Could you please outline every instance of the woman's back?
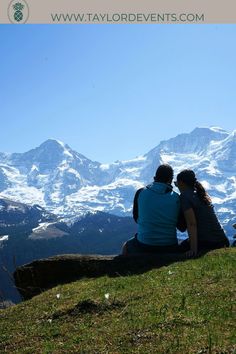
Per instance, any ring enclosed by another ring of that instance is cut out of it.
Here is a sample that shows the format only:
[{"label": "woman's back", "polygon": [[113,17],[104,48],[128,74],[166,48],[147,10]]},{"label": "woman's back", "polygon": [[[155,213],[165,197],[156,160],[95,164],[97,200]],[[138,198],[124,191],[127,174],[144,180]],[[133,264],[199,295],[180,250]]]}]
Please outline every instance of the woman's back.
[{"label": "woman's back", "polygon": [[200,199],[196,192],[191,189],[187,189],[181,193],[180,199],[181,201],[181,206],[184,212],[185,211],[191,208],[193,209],[196,217],[197,224],[197,228],[198,244],[206,244],[210,243],[219,244],[224,243],[228,244],[228,241],[224,231],[219,222],[215,213],[213,205],[210,203],[206,203]]}]

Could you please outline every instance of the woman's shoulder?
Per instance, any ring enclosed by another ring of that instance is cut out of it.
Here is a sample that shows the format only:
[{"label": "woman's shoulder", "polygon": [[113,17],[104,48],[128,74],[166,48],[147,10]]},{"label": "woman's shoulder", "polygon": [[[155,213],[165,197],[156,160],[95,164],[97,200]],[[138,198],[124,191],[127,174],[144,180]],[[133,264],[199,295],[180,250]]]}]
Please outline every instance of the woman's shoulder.
[{"label": "woman's shoulder", "polygon": [[195,198],[195,194],[193,190],[189,189],[184,190],[186,191],[181,192],[180,197],[182,200],[189,199],[191,200]]},{"label": "woman's shoulder", "polygon": [[189,209],[192,208],[196,209],[195,208],[195,206],[196,202],[194,197],[194,193],[193,191],[188,189],[188,190],[181,192],[180,196],[180,200],[182,209],[184,212]]}]

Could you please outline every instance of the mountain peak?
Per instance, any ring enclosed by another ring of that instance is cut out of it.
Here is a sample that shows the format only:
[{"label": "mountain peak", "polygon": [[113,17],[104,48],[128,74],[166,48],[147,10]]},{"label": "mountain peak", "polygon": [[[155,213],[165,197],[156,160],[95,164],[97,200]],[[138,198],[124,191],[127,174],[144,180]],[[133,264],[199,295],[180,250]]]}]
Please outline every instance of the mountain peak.
[{"label": "mountain peak", "polygon": [[65,144],[59,140],[57,139],[50,138],[48,139],[41,144],[40,144],[39,148],[44,147],[57,148],[55,147],[62,149],[66,148],[65,147]]},{"label": "mountain peak", "polygon": [[66,144],[65,144],[61,141],[57,139],[54,139],[50,138],[45,141],[37,148],[35,149],[37,150],[41,153],[45,154],[49,153],[54,155],[55,156],[63,156],[69,158],[73,158],[73,152],[71,148]]},{"label": "mountain peak", "polygon": [[162,141],[159,145],[160,149],[168,152],[187,153],[200,153],[206,150],[212,141],[222,141],[228,137],[230,134],[221,128],[217,127],[197,127],[189,133],[184,133],[180,134],[175,137],[168,140]]},{"label": "mountain peak", "polygon": [[190,131],[190,135],[198,136],[202,135],[206,136],[210,136],[214,139],[219,140],[226,138],[229,134],[228,132],[223,129],[219,127],[212,126],[210,127],[196,127],[191,133]]}]

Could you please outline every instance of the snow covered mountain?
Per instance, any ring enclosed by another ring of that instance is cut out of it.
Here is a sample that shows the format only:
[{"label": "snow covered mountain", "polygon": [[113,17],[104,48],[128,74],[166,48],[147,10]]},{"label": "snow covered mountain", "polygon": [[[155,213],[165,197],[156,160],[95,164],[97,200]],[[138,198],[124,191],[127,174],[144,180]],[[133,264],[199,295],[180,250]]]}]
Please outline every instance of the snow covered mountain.
[{"label": "snow covered mountain", "polygon": [[30,204],[38,204],[57,215],[68,218],[75,217],[90,211],[103,211],[118,215],[130,215],[132,208],[132,203],[135,190],[152,181],[156,168],[161,163],[171,163],[176,173],[185,168],[192,168],[208,190],[212,198],[219,216],[225,227],[229,229],[235,221],[236,207],[236,131],[229,133],[220,128],[212,127],[210,128],[197,128],[188,134],[181,134],[171,139],[162,142],[146,154],[127,161],[117,161],[111,164],[103,164],[92,161],[73,150],[67,145],[56,140],[50,139],[46,141],[38,147],[25,153],[16,153],[12,154],[0,153],[0,197],[4,197]]}]

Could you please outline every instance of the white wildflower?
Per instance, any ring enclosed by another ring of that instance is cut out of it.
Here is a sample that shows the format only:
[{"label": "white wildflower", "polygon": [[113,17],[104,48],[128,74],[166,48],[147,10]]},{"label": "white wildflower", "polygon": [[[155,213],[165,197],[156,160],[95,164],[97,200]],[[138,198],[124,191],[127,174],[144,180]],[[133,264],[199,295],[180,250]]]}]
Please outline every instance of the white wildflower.
[{"label": "white wildflower", "polygon": [[175,273],[169,270],[168,273],[170,275],[174,274]]},{"label": "white wildflower", "polygon": [[108,300],[110,296],[110,295],[111,294],[107,293],[104,295],[106,297],[104,298]]},{"label": "white wildflower", "polygon": [[61,294],[56,294],[56,298],[59,299],[60,299]]}]

